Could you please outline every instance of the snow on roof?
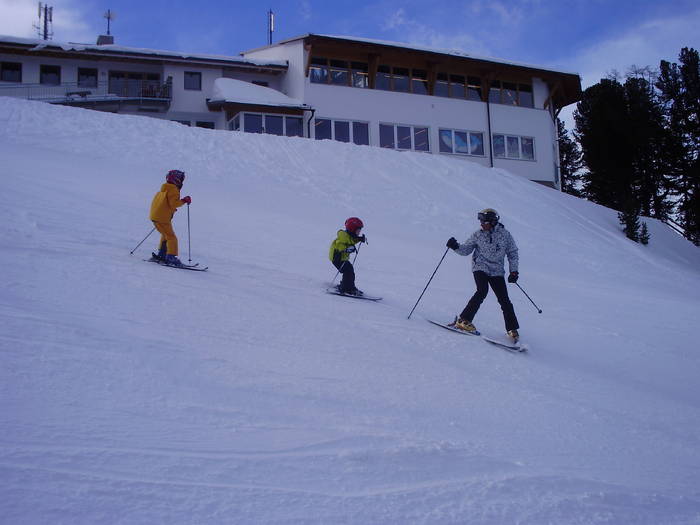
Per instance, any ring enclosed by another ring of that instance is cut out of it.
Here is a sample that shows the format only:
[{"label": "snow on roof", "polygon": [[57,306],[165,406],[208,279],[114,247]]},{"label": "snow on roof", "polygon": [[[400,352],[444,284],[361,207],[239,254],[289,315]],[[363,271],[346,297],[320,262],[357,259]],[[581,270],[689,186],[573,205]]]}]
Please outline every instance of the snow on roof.
[{"label": "snow on roof", "polygon": [[308,108],[302,101],[290,97],[272,88],[257,85],[250,82],[228,78],[219,78],[214,81],[213,93],[210,102],[230,102],[268,106],[298,108]]},{"label": "snow on roof", "polygon": [[309,37],[318,37],[331,39],[344,40],[351,42],[358,42],[391,47],[421,51],[477,60],[526,68],[565,74],[578,75],[578,73],[569,71],[554,69],[547,67],[486,56],[473,54],[462,50],[454,49],[449,49],[433,48],[416,44],[349,36],[337,35],[329,35],[314,33],[307,33],[307,34],[285,40],[266,47],[273,47],[276,45],[291,42]]},{"label": "snow on roof", "polygon": [[119,54],[149,55],[156,57],[166,57],[182,59],[213,61],[258,66],[288,67],[287,60],[264,60],[250,59],[239,56],[232,56],[208,54],[197,54],[172,51],[121,46],[110,44],[103,45],[67,42],[69,43],[48,40],[17,37],[4,35],[0,35],[0,43],[8,43],[35,46],[30,50],[35,51],[48,48],[58,48],[65,51],[105,52]]}]

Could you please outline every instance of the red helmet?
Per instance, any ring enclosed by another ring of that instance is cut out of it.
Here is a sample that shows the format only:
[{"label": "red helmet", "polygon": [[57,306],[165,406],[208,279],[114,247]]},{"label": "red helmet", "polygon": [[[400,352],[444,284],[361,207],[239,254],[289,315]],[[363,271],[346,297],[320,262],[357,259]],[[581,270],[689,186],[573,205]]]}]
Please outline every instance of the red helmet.
[{"label": "red helmet", "polygon": [[185,177],[185,172],[178,170],[170,170],[166,176],[166,182],[178,186],[178,188],[182,187]]},{"label": "red helmet", "polygon": [[363,222],[359,218],[355,217],[350,217],[345,222],[345,229],[349,232],[354,232],[363,227]]}]

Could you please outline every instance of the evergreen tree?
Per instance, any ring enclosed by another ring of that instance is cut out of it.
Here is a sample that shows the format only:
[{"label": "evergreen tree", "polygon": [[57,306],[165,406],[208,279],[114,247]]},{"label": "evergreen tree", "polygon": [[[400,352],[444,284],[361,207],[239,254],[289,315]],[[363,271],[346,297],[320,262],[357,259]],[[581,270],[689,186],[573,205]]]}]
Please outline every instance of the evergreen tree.
[{"label": "evergreen tree", "polygon": [[628,138],[627,107],[624,88],[616,79],[604,79],[585,90],[574,114],[576,125],[575,135],[581,147],[583,161],[586,168],[582,176],[584,196],[592,201],[617,210],[625,209],[623,198],[628,195],[632,179],[632,154]]},{"label": "evergreen tree", "polygon": [[582,165],[580,148],[576,142],[570,137],[563,121],[557,118],[558,144],[560,160],[560,166],[561,188],[563,192],[579,197],[583,195],[579,187],[581,178],[580,170]]},{"label": "evergreen tree", "polygon": [[650,236],[646,222],[644,222],[643,224],[642,222],[641,230],[639,234],[639,242],[644,245],[648,245],[650,238]]},{"label": "evergreen tree", "polygon": [[662,61],[660,67],[660,74],[656,84],[666,108],[667,124],[669,131],[670,168],[673,172],[676,185],[677,209],[680,224],[684,227],[686,237],[697,245],[700,245],[700,60],[696,49],[682,48],[679,57],[679,64]]},{"label": "evergreen tree", "polygon": [[668,132],[664,125],[664,114],[663,107],[651,81],[656,75],[648,68],[634,70],[629,74],[624,86],[627,109],[628,138],[632,165],[632,178],[629,190],[640,214],[666,220],[669,216],[673,207],[669,198],[672,188],[668,174],[667,150]]}]

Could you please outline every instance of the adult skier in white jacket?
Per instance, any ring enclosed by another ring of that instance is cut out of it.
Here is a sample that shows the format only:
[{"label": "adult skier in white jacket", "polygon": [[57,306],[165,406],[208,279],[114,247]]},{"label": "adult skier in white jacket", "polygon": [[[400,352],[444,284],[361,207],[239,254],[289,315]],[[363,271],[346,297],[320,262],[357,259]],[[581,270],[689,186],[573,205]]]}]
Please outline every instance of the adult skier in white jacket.
[{"label": "adult skier in white jacket", "polygon": [[477,214],[482,227],[461,244],[452,236],[447,242],[447,246],[460,255],[465,256],[472,254],[472,269],[476,286],[476,291],[462,312],[452,325],[459,329],[470,332],[477,332],[476,328],[472,322],[481,304],[487,295],[490,286],[496,295],[502,310],[507,334],[514,342],[519,339],[519,324],[512,304],[508,296],[505,276],[504,260],[507,256],[509,264],[509,272],[508,282],[515,283],[518,278],[518,248],[512,236],[499,221],[500,217],[494,209],[487,208]]}]

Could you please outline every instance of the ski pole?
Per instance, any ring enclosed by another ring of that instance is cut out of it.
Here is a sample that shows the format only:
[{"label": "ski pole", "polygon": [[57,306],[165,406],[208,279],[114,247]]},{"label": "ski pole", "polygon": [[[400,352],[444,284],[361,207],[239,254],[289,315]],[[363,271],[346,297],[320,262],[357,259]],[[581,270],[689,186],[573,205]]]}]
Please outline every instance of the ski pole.
[{"label": "ski pole", "polygon": [[190,205],[188,202],[187,206],[187,210],[188,232],[188,261],[191,265],[191,247],[190,226]]},{"label": "ski pole", "polygon": [[515,283],[518,288],[519,288],[535,307],[540,315],[542,312],[542,311],[534,302],[529,296],[517,282]]},{"label": "ski pole", "polygon": [[428,287],[433,278],[443,261],[446,255],[450,248],[448,247],[439,262],[435,270],[428,281],[424,289],[413,308],[409,314],[408,318],[409,320],[411,316],[421,299]]},{"label": "ski pole", "polygon": [[132,255],[146,240],[153,232],[156,228],[154,227],[144,239],[139,243],[138,244],[130,253]]},{"label": "ski pole", "polygon": [[[331,287],[333,285],[337,277],[347,261],[344,261],[340,268],[335,275],[331,283]],[[357,250],[356,250],[354,259],[353,260],[353,265],[354,265],[358,255],[359,255],[359,250],[361,246],[358,246]]]}]

